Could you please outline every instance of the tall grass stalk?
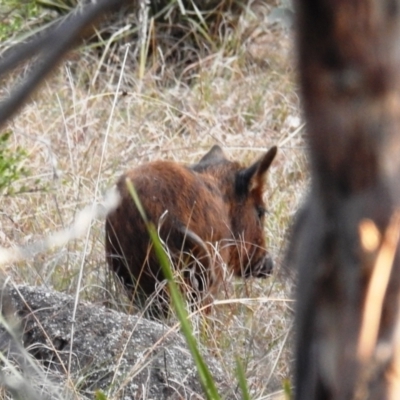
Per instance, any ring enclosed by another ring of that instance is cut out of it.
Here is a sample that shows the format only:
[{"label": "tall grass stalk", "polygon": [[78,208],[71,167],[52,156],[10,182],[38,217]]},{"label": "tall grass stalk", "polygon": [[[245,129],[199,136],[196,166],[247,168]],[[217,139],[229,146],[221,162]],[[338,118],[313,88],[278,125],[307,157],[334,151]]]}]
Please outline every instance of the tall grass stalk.
[{"label": "tall grass stalk", "polygon": [[159,239],[156,228],[148,219],[138,196],[131,181],[127,178],[126,183],[133,200],[141,215],[145,223],[154,246],[154,250],[159,261],[164,275],[167,280],[173,307],[181,324],[181,328],[189,348],[196,364],[202,386],[208,400],[219,400],[221,399],[210,371],[200,353],[198,345],[193,333],[192,327],[188,317],[188,313],[185,307],[183,298],[174,280],[168,257]]}]

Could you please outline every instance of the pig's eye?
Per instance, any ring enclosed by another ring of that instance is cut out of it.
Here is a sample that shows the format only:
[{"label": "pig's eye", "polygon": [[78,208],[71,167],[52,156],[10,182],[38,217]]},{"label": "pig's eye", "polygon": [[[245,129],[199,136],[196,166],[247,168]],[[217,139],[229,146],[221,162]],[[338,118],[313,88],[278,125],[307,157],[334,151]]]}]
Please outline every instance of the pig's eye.
[{"label": "pig's eye", "polygon": [[257,215],[259,219],[262,219],[265,215],[267,212],[267,211],[264,207],[260,206],[257,206],[256,209]]}]

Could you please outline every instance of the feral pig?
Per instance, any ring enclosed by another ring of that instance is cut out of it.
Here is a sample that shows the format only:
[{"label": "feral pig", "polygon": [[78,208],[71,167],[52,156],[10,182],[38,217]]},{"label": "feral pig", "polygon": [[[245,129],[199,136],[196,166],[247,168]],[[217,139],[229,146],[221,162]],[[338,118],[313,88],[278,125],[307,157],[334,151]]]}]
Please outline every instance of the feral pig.
[{"label": "feral pig", "polygon": [[162,314],[166,314],[165,301],[168,297],[160,284],[165,279],[155,254],[144,222],[127,187],[127,180],[131,181],[143,206],[146,216],[157,228],[160,239],[165,245],[175,271],[180,273],[179,286],[188,296],[193,305],[196,299],[203,305],[208,304],[226,275],[232,274],[242,277],[266,277],[272,272],[273,262],[266,249],[263,227],[266,209],[263,199],[265,175],[277,152],[277,148],[273,147],[257,161],[248,168],[227,159],[219,146],[215,145],[197,164],[186,166],[170,161],[157,161],[142,165],[125,173],[118,181],[117,186],[121,199],[118,208],[109,214],[106,221],[106,258],[110,267],[124,283],[132,300],[141,306],[156,297],[164,303]]}]

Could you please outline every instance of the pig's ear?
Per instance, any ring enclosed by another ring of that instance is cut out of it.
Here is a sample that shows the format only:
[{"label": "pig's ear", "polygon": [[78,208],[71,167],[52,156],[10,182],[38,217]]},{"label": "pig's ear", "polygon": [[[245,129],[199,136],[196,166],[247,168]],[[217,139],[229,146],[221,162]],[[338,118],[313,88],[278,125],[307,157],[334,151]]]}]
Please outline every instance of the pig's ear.
[{"label": "pig's ear", "polygon": [[201,159],[198,163],[199,164],[209,164],[216,163],[227,160],[224,153],[223,152],[222,148],[218,145],[214,145]]},{"label": "pig's ear", "polygon": [[266,152],[260,159],[247,168],[241,171],[237,174],[236,181],[236,191],[238,195],[244,195],[248,193],[252,190],[257,189],[262,190],[264,185],[265,175],[269,168],[277,153],[277,148],[278,147],[274,146]]}]

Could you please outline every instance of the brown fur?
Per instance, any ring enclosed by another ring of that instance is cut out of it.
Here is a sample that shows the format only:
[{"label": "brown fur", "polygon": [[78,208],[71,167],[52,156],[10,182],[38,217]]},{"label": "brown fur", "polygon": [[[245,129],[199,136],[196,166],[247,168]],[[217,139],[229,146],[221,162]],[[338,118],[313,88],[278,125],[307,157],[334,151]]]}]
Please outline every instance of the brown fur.
[{"label": "brown fur", "polygon": [[263,228],[265,208],[262,196],[264,191],[265,174],[276,154],[276,147],[271,148],[262,158],[246,169],[237,162],[232,162],[227,159],[219,146],[214,146],[196,165],[188,166],[169,161],[157,161],[143,165],[129,171],[120,178],[117,184],[121,197],[121,205],[106,219],[106,256],[109,266],[121,278],[133,299],[138,301],[149,298],[156,292],[158,283],[164,279],[156,256],[152,250],[145,224],[127,188],[126,181],[130,180],[135,187],[148,219],[158,227],[161,240],[166,244],[175,268],[182,271],[185,283],[195,298],[199,293],[204,303],[206,293],[214,293],[223,277],[226,268],[238,276],[247,277],[251,276],[264,277],[272,272],[272,262],[266,250]]}]

